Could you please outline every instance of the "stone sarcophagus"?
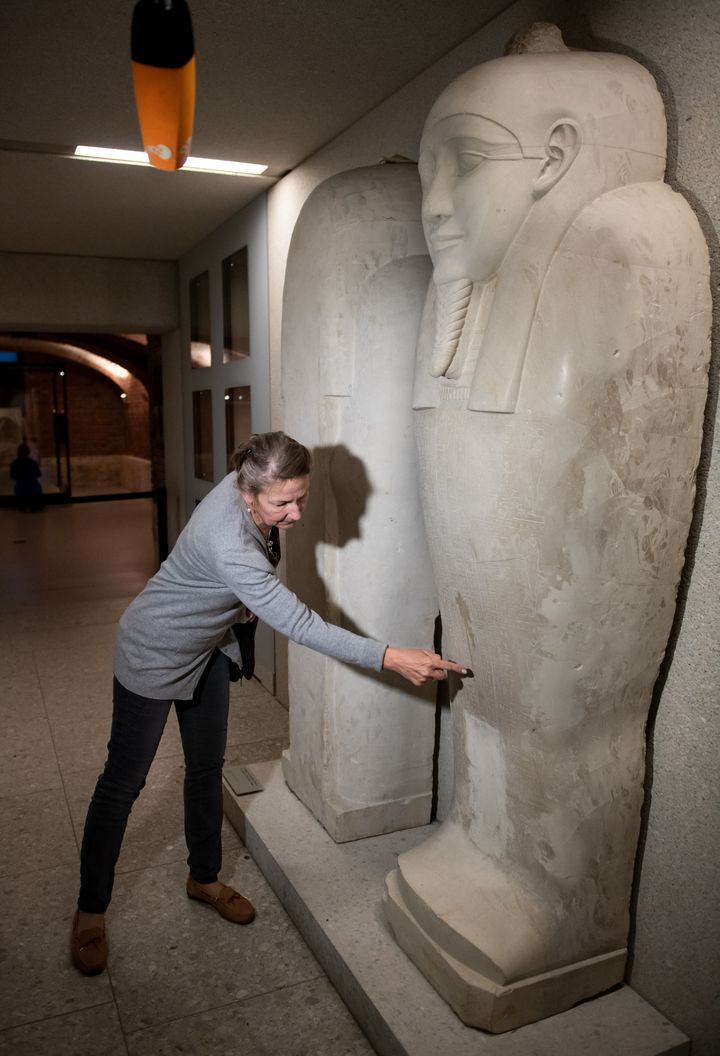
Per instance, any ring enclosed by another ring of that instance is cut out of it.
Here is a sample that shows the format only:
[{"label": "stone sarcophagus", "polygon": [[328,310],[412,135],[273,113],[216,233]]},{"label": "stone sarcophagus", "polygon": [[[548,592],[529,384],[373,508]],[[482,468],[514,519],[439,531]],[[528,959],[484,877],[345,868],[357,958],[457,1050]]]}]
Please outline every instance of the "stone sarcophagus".
[{"label": "stone sarcophagus", "polygon": [[[283,307],[283,389],[285,430],[313,449],[315,465],[308,513],[286,540],[287,584],[326,619],[392,644],[431,647],[438,607],[421,512],[411,402],[415,347],[430,269],[420,216],[420,185],[415,165],[389,164],[344,172],[322,183],[306,202],[295,228],[289,256]],[[399,679],[353,668],[289,643],[290,746],[282,761],[287,784],[338,842],[424,824],[430,820],[435,719],[434,692],[429,687],[416,690]]]},{"label": "stone sarcophagus", "polygon": [[650,73],[625,56],[571,51],[545,33],[540,44],[472,69],[447,88],[428,116],[421,145],[424,225],[434,267],[418,348],[414,402],[424,512],[442,617],[444,654],[471,666],[475,677],[451,684],[455,785],[450,814],[425,843],[402,855],[386,882],[385,913],[400,944],[466,1023],[498,1032],[556,1013],[623,980],[630,896],[643,793],[645,726],[654,685],[670,632],[693,503],[709,362],[710,303],[708,253],[698,222],[684,198],[664,183],[666,128],[662,101]]}]

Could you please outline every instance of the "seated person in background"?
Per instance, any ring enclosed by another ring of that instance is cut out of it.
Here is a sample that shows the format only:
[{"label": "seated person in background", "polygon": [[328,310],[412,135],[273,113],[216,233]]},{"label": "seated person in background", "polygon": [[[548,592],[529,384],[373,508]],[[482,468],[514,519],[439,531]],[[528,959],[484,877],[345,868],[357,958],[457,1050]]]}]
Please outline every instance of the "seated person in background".
[{"label": "seated person in background", "polygon": [[18,508],[22,511],[36,512],[42,509],[43,505],[42,499],[41,470],[37,461],[31,457],[30,449],[26,443],[21,443],[18,447],[16,457],[10,465],[10,475],[14,483],[14,493],[18,501]]}]

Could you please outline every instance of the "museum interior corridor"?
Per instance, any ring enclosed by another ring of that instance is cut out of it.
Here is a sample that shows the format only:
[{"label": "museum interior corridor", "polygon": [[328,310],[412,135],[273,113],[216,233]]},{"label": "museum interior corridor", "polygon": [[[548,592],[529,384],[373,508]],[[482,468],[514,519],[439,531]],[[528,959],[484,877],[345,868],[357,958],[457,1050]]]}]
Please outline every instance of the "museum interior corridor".
[{"label": "museum interior corridor", "polygon": [[[3,985],[0,1000],[0,1054],[19,1056],[155,1056],[172,1053],[265,1056],[372,1056],[372,1050],[231,827],[226,822],[223,878],[251,897],[259,916],[249,928],[233,927],[203,905],[187,900],[182,808],[182,752],[172,715],[146,787],[131,817],[118,868],[114,897],[108,916],[111,961],[107,973],[90,979],[77,973],[69,961],[69,930],[77,891],[79,847],[87,804],[103,761],[109,725],[113,642],[117,618],[154,569],[150,500],[139,500],[48,507],[39,514],[0,509],[0,624],[0,702],[4,731],[0,753],[0,870],[4,910],[0,924]],[[256,680],[249,686],[233,685],[227,761],[242,763],[277,758],[287,742],[287,712]]]}]

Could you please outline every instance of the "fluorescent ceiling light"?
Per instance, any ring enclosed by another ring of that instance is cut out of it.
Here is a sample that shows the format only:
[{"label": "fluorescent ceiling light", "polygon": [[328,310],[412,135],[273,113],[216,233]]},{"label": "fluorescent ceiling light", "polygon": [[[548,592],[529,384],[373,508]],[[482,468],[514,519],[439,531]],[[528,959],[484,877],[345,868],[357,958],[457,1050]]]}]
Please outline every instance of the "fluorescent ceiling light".
[{"label": "fluorescent ceiling light", "polygon": [[[267,165],[230,161],[226,160],[199,158],[190,156],[179,171],[192,171],[250,176],[259,176],[267,170]],[[110,148],[87,146],[80,145],[75,148],[75,156],[88,160],[92,160],[125,164],[145,165],[151,167],[145,152]]]},{"label": "fluorescent ceiling light", "polygon": [[239,162],[225,160],[200,158],[189,156],[182,168],[189,171],[210,172],[255,176],[263,174],[269,166],[259,164]]}]

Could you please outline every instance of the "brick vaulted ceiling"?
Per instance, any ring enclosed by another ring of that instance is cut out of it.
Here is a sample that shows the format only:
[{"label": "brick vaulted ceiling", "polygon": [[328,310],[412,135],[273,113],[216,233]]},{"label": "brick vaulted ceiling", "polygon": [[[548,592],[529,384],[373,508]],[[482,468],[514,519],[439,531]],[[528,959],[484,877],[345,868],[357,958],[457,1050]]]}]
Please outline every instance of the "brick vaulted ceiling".
[{"label": "brick vaulted ceiling", "polygon": [[79,143],[141,149],[132,92],[129,39],[133,0],[4,0],[0,6],[0,178],[4,203],[0,215],[0,251],[175,259],[278,178],[313,153],[507,7],[507,0],[188,0],[194,24],[198,74],[198,91],[193,151],[194,155],[266,162],[270,177],[252,180],[197,174],[167,174],[143,168],[88,163],[61,156]]}]

